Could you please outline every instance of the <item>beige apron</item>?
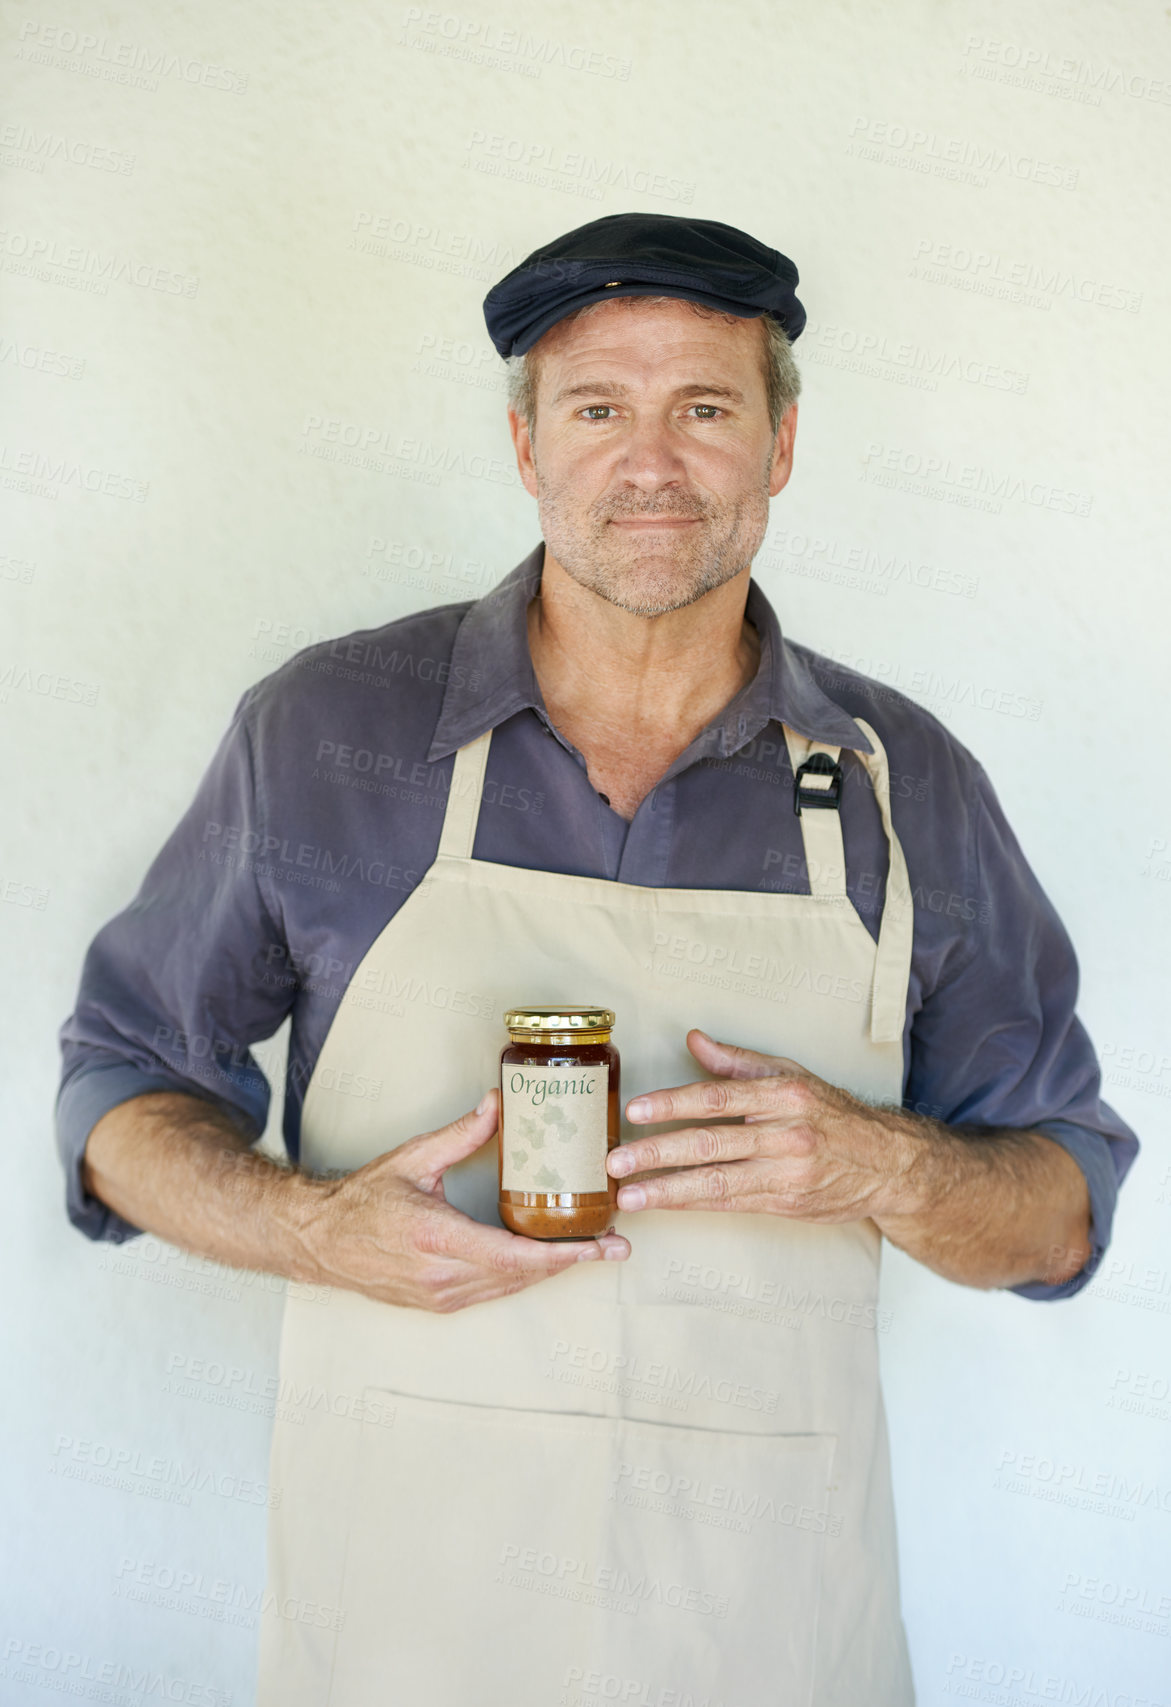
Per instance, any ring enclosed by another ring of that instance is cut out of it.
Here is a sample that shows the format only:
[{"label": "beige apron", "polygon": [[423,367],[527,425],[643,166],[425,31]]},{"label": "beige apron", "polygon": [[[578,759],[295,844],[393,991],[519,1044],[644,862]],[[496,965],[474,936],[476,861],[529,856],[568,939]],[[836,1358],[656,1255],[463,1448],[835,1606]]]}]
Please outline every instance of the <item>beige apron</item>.
[{"label": "beige apron", "polygon": [[[729,1707],[904,1707],[913,1700],[898,1594],[894,1521],[876,1339],[880,1236],[872,1221],[823,1226],[775,1216],[684,1211],[617,1215],[634,1253],[627,1263],[587,1263],[520,1293],[444,1316],[388,1306],[339,1290],[287,1298],[282,1340],[258,1697],[261,1707],[596,1707],[607,1700],[650,1707],[691,1700]],[[872,728],[859,724],[876,751],[864,756],[891,851],[878,949],[847,897],[839,811],[806,807],[801,816],[811,895],[649,888],[493,864],[471,858],[491,731],[458,752],[436,863],[366,954],[338,1009],[308,1089],[301,1132],[305,1165],[348,1170],[473,1106],[497,1078],[506,1007],[573,1000],[615,1008],[624,1104],[635,1093],[703,1077],[683,1042],[688,1028],[797,1061],[864,1098],[900,1103],[913,910],[902,851],[891,827],[887,759]],[[494,1144],[446,1173],[448,1199],[479,1220],[497,1223]],[[786,729],[794,770],[812,752],[839,753]]]}]

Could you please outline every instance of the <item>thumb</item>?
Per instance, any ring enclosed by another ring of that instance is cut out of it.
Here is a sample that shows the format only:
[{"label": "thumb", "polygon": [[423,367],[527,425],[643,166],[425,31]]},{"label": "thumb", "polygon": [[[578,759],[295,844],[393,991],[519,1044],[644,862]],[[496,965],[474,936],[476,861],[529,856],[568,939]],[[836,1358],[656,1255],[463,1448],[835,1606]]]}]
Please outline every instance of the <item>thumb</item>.
[{"label": "thumb", "polygon": [[767,1054],[714,1040],[703,1031],[696,1028],[688,1032],[686,1041],[689,1049],[697,1061],[709,1071],[721,1077],[743,1079],[771,1077],[787,1073],[806,1076],[806,1070],[791,1059]]},{"label": "thumb", "polygon": [[473,1153],[495,1136],[499,1114],[499,1092],[494,1089],[487,1092],[475,1109],[462,1115],[454,1121],[432,1132],[419,1136],[400,1147],[398,1153],[404,1174],[423,1190],[435,1191],[445,1170]]}]

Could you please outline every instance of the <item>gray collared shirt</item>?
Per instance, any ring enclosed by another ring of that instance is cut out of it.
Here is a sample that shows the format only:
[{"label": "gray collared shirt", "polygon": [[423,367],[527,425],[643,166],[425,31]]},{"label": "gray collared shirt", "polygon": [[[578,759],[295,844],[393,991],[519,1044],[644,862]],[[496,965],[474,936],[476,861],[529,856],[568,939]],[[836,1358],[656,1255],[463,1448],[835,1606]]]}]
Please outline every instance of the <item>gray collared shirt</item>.
[{"label": "gray collared shirt", "polygon": [[[147,1090],[182,1090],[220,1103],[259,1136],[271,1091],[250,1050],[291,1017],[283,1132],[290,1157],[297,1158],[302,1097],[349,978],[435,857],[455,750],[493,728],[475,858],[646,886],[809,892],[782,723],[821,742],[870,751],[856,716],[874,726],[889,756],[894,824],[905,853],[915,901],[914,941],[904,1037],[905,1106],[947,1122],[1042,1130],[1067,1148],[1086,1172],[1092,1207],[1093,1258],[1064,1286],[1020,1285],[1022,1296],[1049,1299],[1077,1292],[1096,1268],[1108,1240],[1117,1190],[1139,1147],[1135,1135],[1102,1100],[1095,1052],[1074,1013],[1078,968],[1068,936],[1026,861],[979,763],[938,720],[902,695],[784,638],[770,604],[753,581],[746,609],[762,643],[757,674],[673,763],[627,824],[591,785],[582,756],[549,722],[531,664],[524,612],[540,581],[543,544],[476,603],[445,605],[303,650],[244,694],[186,813],[150,867],[135,900],[96,935],[85,960],[76,1008],[61,1030],[63,1068],[56,1122],[71,1221],[91,1238],[123,1241],[139,1231],[83,1190],[79,1164],[90,1129],[109,1108]],[[865,766],[845,750],[842,819],[849,896],[870,933],[877,937],[888,857]]]}]

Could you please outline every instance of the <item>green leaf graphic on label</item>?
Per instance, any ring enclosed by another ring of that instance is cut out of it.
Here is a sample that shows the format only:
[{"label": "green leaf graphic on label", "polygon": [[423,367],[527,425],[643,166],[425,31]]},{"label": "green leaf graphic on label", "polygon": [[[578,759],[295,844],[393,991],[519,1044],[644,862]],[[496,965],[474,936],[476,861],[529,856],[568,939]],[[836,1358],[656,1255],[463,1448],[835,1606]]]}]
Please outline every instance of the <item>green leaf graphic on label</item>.
[{"label": "green leaf graphic on label", "polygon": [[520,1134],[535,1148],[543,1148],[546,1135],[543,1122],[534,1116],[523,1116],[516,1122],[520,1129]]},{"label": "green leaf graphic on label", "polygon": [[541,1190],[550,1193],[558,1191],[562,1186],[562,1176],[555,1170],[543,1166],[534,1177],[534,1185]]},{"label": "green leaf graphic on label", "polygon": [[511,1152],[512,1164],[514,1169],[522,1173],[528,1160],[528,1152],[523,1149],[518,1149],[514,1148]]}]

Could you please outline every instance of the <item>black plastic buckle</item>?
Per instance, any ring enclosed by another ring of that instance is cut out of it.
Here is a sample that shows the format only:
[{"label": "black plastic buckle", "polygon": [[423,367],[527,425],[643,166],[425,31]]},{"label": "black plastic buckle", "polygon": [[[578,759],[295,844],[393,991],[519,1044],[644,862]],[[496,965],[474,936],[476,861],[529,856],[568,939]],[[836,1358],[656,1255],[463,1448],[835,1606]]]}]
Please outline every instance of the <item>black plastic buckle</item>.
[{"label": "black plastic buckle", "polygon": [[[803,807],[836,809],[840,807],[843,779],[842,767],[825,753],[815,753],[797,768],[795,775],[794,810],[797,815],[801,814]],[[802,780],[807,773],[819,776],[828,776],[832,779],[827,787],[802,787]]]}]

